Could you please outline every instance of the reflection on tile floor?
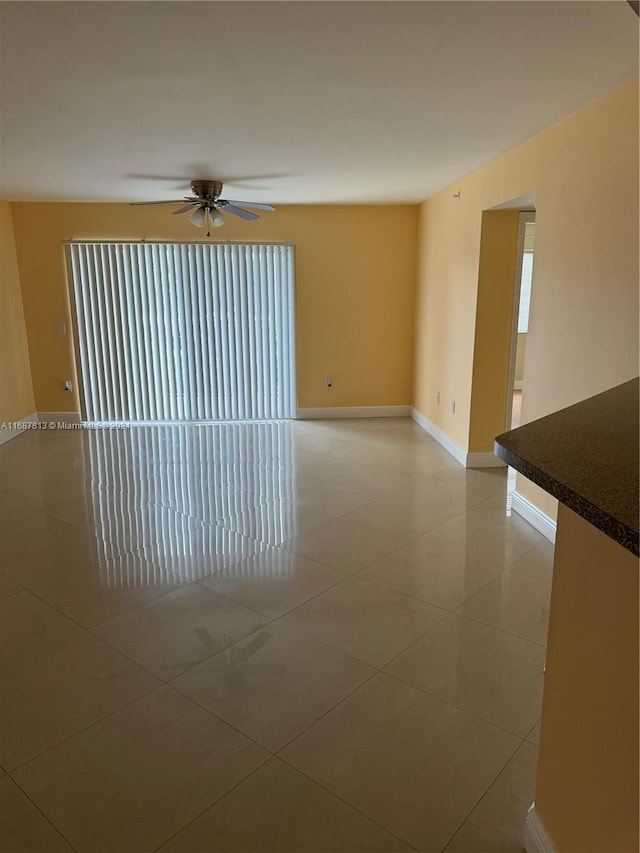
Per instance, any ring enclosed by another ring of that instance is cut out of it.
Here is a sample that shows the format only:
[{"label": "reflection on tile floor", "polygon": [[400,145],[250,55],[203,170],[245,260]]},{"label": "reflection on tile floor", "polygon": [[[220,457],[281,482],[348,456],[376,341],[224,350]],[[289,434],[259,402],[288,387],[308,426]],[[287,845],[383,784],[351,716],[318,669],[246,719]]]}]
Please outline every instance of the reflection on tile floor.
[{"label": "reflection on tile floor", "polygon": [[521,851],[525,813],[533,795],[553,548],[511,509],[507,469],[465,470],[409,419],[167,426],[91,431],[29,432],[0,447],[0,676],[4,685],[0,715],[0,833],[7,851],[133,853],[148,851],[262,853],[367,853],[375,851]]}]

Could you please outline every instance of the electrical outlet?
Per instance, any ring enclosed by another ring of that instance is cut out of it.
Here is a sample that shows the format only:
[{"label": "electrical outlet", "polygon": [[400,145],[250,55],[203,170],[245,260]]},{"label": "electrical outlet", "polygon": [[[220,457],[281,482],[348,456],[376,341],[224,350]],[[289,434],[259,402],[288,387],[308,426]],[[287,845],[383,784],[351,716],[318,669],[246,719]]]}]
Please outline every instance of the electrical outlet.
[{"label": "electrical outlet", "polygon": [[69,392],[73,390],[72,387],[72,381],[70,380],[65,380],[64,385],[64,391],[68,391]]},{"label": "electrical outlet", "polygon": [[452,414],[454,414],[455,416],[456,410],[456,402],[457,401],[453,400],[451,402],[451,408]]}]

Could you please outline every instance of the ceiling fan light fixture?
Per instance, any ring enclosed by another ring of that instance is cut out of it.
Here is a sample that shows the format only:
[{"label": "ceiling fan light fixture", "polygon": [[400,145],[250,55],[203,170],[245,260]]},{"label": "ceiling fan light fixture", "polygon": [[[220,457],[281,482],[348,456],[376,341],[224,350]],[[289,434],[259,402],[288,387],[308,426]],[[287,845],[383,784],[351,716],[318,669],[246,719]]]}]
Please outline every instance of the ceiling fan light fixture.
[{"label": "ceiling fan light fixture", "polygon": [[203,208],[197,208],[189,217],[189,221],[195,226],[200,228],[204,227],[206,219],[206,215]]},{"label": "ceiling fan light fixture", "polygon": [[226,217],[217,209],[210,212],[211,226],[215,228],[223,226],[226,221]]}]

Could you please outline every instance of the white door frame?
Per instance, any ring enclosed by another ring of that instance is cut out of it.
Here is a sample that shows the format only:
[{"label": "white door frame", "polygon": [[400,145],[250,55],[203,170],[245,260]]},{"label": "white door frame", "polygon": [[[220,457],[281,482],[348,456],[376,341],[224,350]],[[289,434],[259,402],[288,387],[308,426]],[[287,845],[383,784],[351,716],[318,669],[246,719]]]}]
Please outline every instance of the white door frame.
[{"label": "white door frame", "polygon": [[510,431],[513,405],[513,393],[514,389],[518,333],[518,324],[522,270],[526,224],[536,220],[536,210],[519,211],[518,235],[514,289],[514,293],[509,360],[506,395],[505,418],[505,431]]}]

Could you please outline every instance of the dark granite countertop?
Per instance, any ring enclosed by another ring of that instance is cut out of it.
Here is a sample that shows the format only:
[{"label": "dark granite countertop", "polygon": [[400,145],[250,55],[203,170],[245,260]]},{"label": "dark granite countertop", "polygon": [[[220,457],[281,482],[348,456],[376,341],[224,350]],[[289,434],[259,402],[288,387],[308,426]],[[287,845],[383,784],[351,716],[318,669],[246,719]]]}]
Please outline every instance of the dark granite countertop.
[{"label": "dark granite countertop", "polygon": [[635,555],[639,555],[639,379],[634,379],[603,393],[499,436],[495,440],[496,455]]}]

